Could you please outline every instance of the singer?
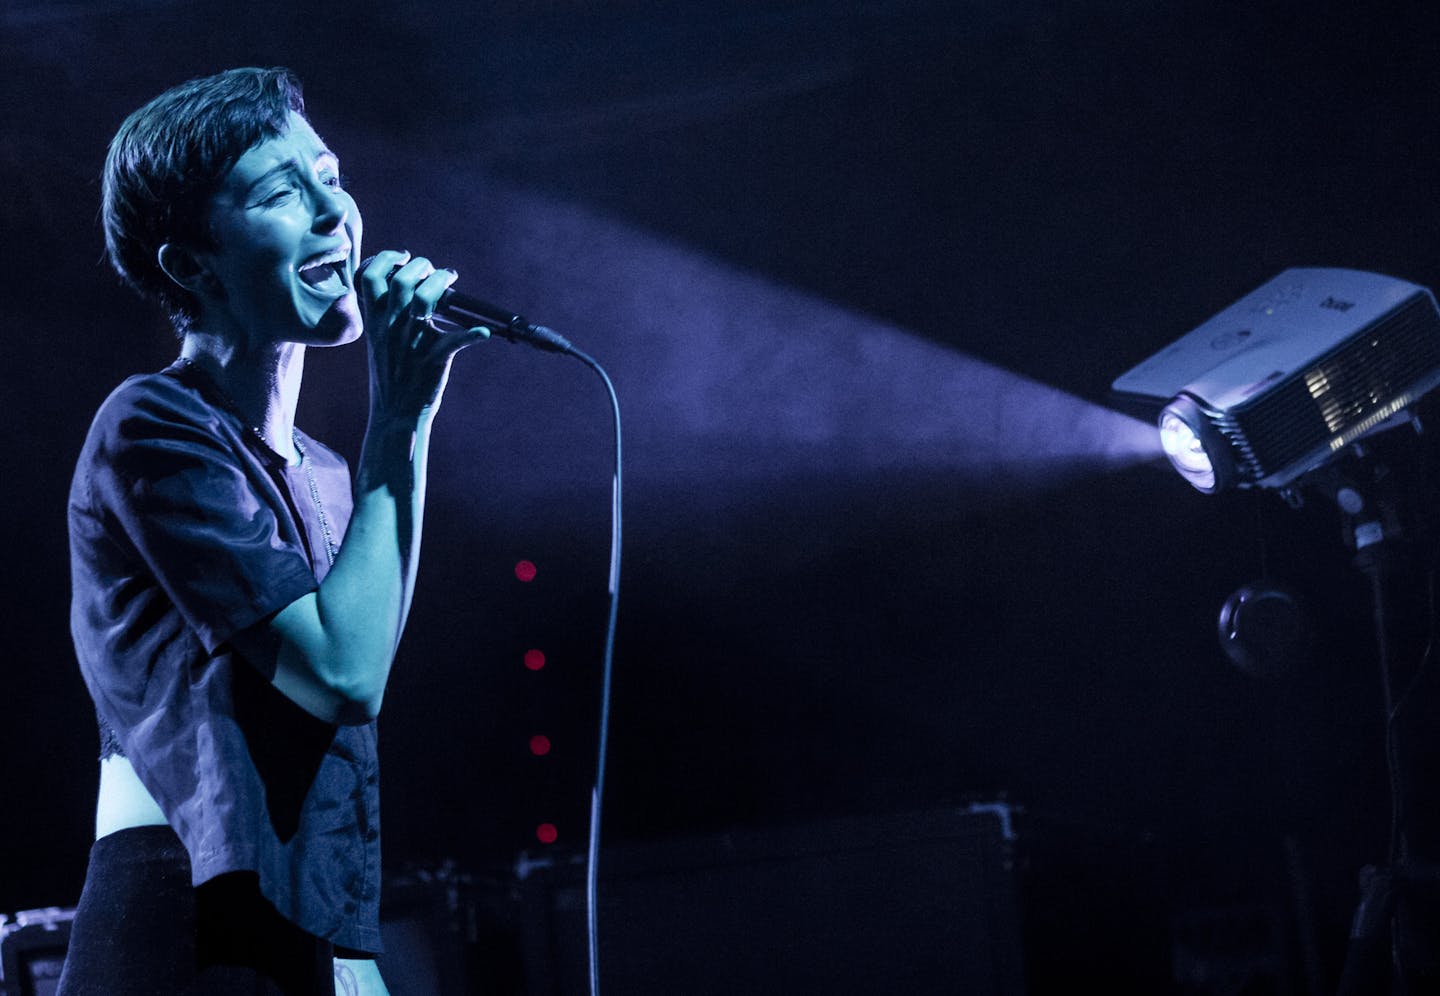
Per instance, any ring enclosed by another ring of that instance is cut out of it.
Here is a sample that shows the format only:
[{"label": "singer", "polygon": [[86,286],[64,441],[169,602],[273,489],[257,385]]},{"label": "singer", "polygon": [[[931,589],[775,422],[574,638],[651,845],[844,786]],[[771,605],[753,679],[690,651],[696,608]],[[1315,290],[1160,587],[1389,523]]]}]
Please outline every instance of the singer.
[{"label": "singer", "polygon": [[[98,714],[101,749],[96,834],[60,988],[61,994],[384,994],[379,969],[379,824],[375,721],[411,601],[421,539],[428,441],[454,354],[488,334],[482,329],[439,331],[429,317],[456,274],[403,252],[381,251],[361,268],[361,214],[341,180],[339,162],[308,122],[298,80],[283,69],[237,69],[176,86],[129,116],[111,143],[103,177],[103,222],[109,260],[126,283],[167,310],[182,345],[171,367],[127,379],[100,405],[77,463],[68,504],[73,589],[72,634],[80,668]],[[370,360],[369,421],[353,483],[344,459],[294,426],[306,349],[350,343],[364,332]]]}]

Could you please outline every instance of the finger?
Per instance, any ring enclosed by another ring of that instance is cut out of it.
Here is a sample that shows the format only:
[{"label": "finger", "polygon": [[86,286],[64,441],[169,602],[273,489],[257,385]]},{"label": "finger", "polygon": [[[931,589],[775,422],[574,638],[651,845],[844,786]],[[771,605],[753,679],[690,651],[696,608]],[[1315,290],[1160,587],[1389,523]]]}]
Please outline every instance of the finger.
[{"label": "finger", "polygon": [[[434,265],[425,257],[412,257],[390,276],[389,281],[387,308],[392,316],[398,316],[408,309],[412,315],[429,315],[429,305],[414,301],[415,292],[418,286],[436,272]],[[424,306],[427,310],[418,310]]]},{"label": "finger", "polygon": [[366,292],[366,296],[372,301],[377,301],[384,296],[388,288],[391,273],[411,259],[410,253],[406,251],[384,250],[369,259],[360,271],[358,285]]},{"label": "finger", "polygon": [[482,326],[468,328],[452,326],[445,328],[437,328],[433,325],[425,324],[438,333],[429,343],[427,348],[431,356],[442,359],[447,363],[458,352],[476,343],[491,338],[491,330]]},{"label": "finger", "polygon": [[448,355],[452,355],[462,349],[491,337],[491,330],[483,326],[478,326],[445,333],[440,340],[442,346]]},{"label": "finger", "polygon": [[437,334],[431,339],[430,346],[436,356],[448,357],[475,343],[491,338],[493,330],[484,326],[467,327],[455,324],[438,315],[423,322],[417,321],[418,332],[412,342],[412,347],[418,347],[424,337],[424,331],[428,330]]},{"label": "finger", "polygon": [[413,311],[418,315],[428,315],[433,313],[445,291],[458,279],[458,273],[452,269],[437,269],[426,277],[415,289]]}]

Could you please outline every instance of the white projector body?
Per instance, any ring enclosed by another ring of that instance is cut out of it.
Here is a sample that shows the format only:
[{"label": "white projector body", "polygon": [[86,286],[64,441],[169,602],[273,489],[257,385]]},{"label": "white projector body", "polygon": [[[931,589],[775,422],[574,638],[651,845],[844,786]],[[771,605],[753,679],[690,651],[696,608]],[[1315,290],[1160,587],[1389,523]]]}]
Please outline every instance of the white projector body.
[{"label": "white projector body", "polygon": [[1287,270],[1115,380],[1112,388],[1121,396],[1163,403],[1180,401],[1210,424],[1194,428],[1229,453],[1210,453],[1211,459],[1233,461],[1231,478],[1238,486],[1282,487],[1364,435],[1382,426],[1440,383],[1440,312],[1428,289],[1390,276],[1344,269],[1300,268]]}]

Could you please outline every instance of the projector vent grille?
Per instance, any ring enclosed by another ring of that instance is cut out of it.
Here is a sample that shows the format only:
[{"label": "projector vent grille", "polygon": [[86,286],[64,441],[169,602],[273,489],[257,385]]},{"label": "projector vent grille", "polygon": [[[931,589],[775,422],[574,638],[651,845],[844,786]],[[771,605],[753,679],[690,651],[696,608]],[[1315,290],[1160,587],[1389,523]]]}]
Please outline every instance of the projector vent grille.
[{"label": "projector vent grille", "polygon": [[1253,401],[1213,417],[1216,425],[1235,447],[1241,477],[1251,484],[1292,468],[1296,463],[1329,451],[1332,440],[1372,419],[1380,420],[1414,400],[1440,380],[1440,315],[1429,293],[1418,292],[1333,351]]}]

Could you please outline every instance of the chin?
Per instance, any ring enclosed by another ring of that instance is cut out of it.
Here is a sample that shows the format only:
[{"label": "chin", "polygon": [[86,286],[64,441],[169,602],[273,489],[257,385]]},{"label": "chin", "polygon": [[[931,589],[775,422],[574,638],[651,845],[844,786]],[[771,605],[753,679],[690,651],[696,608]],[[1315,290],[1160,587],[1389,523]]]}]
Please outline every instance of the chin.
[{"label": "chin", "polygon": [[363,332],[363,321],[360,315],[356,296],[352,293],[335,301],[320,317],[313,327],[312,336],[308,344],[321,347],[342,345],[353,342],[360,338]]}]

